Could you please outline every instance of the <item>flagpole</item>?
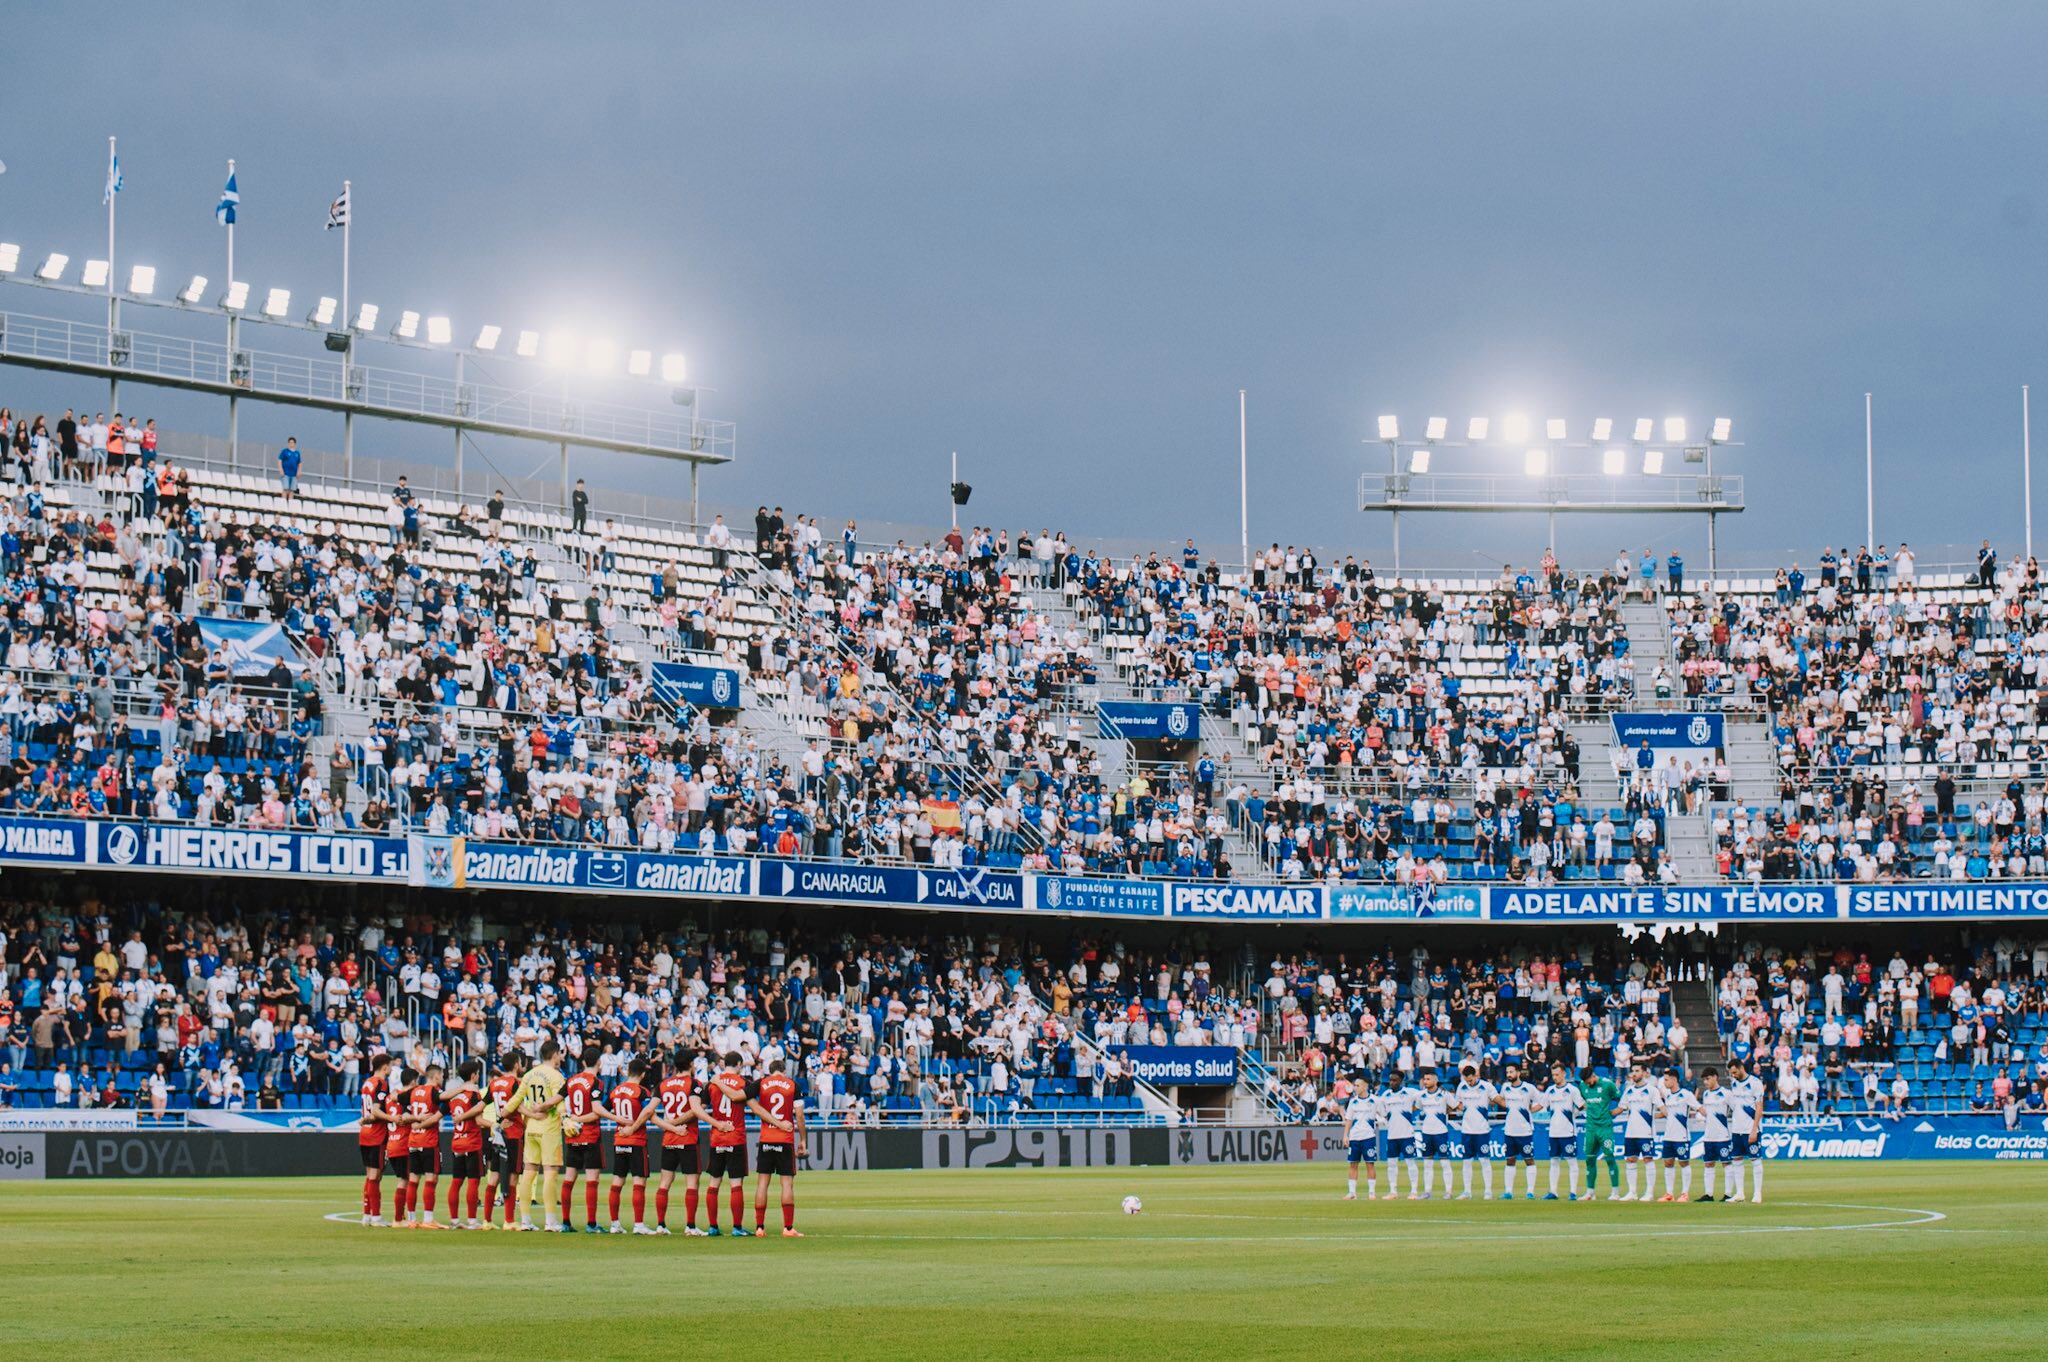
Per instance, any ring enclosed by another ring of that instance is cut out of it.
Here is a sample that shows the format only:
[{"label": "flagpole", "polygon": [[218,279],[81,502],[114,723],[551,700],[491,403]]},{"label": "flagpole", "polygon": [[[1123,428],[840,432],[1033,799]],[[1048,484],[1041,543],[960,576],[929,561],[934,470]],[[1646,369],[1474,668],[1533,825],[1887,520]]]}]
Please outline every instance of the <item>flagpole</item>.
[{"label": "flagpole", "polygon": [[[237,341],[237,314],[231,311],[227,315],[228,377],[229,383],[228,408],[227,459],[230,468],[234,467],[238,438],[238,413],[239,401],[233,382],[234,355]],[[226,288],[231,289],[234,282],[234,249],[235,225],[232,220],[225,224],[227,233]],[[230,181],[235,177],[235,160],[231,157],[227,162]]]},{"label": "flagpole", "polygon": [[[349,309],[350,237],[353,214],[351,182],[344,179],[343,199],[348,205],[347,215],[343,222],[343,260],[341,298],[341,322],[344,332],[349,338],[344,354],[343,397],[347,401],[349,372],[352,367],[353,339]],[[344,406],[344,463],[345,479],[353,480],[353,425],[354,415],[352,407]]]},{"label": "flagpole", "polygon": [[[114,339],[118,326],[118,300],[115,289],[116,259],[115,255],[117,187],[114,178],[117,161],[116,137],[109,135],[109,163],[106,198],[108,211],[108,235],[106,288],[108,305],[108,362],[110,366],[114,363]],[[119,377],[109,373],[109,416],[118,412]]]}]

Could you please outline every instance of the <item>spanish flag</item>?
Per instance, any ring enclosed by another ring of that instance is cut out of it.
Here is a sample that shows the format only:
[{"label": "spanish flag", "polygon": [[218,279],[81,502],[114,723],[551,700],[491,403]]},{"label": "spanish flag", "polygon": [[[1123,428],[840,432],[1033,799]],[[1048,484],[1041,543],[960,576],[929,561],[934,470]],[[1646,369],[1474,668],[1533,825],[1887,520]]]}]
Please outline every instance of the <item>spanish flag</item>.
[{"label": "spanish flag", "polygon": [[960,813],[960,807],[957,801],[928,798],[923,803],[922,807],[933,828],[934,833],[959,835],[964,831]]}]

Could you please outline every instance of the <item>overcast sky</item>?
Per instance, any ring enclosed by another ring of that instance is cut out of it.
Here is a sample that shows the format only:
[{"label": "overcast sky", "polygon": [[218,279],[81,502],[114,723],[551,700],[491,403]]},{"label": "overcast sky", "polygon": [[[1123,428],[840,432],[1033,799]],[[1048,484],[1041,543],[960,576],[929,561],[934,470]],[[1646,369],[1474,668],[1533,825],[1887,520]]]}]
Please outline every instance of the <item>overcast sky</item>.
[{"label": "overcast sky", "polygon": [[[1236,389],[1251,391],[1251,536],[1387,554],[1387,524],[1354,508],[1376,414],[1448,414],[1733,416],[1751,511],[1724,524],[1725,548],[1801,555],[1862,538],[1862,393],[1876,391],[1879,537],[1932,545],[2019,538],[2019,386],[2048,377],[2048,101],[2040,94],[2048,9],[2038,4],[1335,4],[423,5],[359,2],[344,7],[250,6],[15,7],[9,42],[26,69],[104,74],[112,99],[17,79],[0,94],[0,240],[98,255],[105,136],[122,138],[121,259],[219,275],[223,235],[210,216],[228,156],[238,159],[243,200],[237,275],[306,298],[338,286],[339,242],[320,223],[344,176],[355,182],[354,296],[503,326],[563,326],[688,355],[715,414],[738,421],[740,460],[705,480],[710,501],[775,500],[838,519],[940,521],[948,450],[959,449],[977,520],[1229,548],[1236,540]],[[1449,567],[1541,551],[1540,523],[1409,517],[1406,558]],[[1588,562],[1652,534],[1703,561],[1703,532],[1604,520],[1561,528],[1565,555]],[[93,401],[97,386],[0,369],[0,400],[32,409]],[[244,434],[338,447],[339,419],[269,410],[245,415]],[[219,407],[156,394],[129,402],[179,429],[222,423]],[[592,456],[578,465],[594,483],[665,486],[670,470]],[[441,457],[445,440],[382,425],[359,432],[359,445]],[[0,289],[10,310],[50,310],[18,289]],[[493,446],[507,468],[542,451]]]}]

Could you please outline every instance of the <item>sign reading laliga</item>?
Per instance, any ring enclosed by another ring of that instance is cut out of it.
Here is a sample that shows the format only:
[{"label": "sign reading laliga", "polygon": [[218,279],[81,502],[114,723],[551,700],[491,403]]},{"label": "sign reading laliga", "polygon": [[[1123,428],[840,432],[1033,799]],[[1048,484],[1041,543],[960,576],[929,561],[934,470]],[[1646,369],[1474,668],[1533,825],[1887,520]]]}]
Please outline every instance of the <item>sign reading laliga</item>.
[{"label": "sign reading laliga", "polygon": [[1317,887],[1216,884],[1173,884],[1170,893],[1171,916],[1178,918],[1215,918],[1288,921],[1315,920],[1323,916],[1323,891]]},{"label": "sign reading laliga", "polygon": [[1200,708],[1194,703],[1165,703],[1122,701],[1099,701],[1098,706],[1098,736],[1112,740],[1163,740],[1179,742],[1198,739],[1200,735]]}]

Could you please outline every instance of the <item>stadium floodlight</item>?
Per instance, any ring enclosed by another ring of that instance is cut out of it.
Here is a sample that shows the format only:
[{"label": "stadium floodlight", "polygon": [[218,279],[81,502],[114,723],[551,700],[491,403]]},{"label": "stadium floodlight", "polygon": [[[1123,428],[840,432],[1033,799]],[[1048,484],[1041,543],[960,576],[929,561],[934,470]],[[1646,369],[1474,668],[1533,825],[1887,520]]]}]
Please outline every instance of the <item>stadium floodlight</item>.
[{"label": "stadium floodlight", "polygon": [[587,368],[594,374],[609,374],[618,368],[618,349],[616,343],[604,338],[593,338],[585,347],[584,358]]},{"label": "stadium floodlight", "polygon": [[332,326],[340,306],[335,298],[327,296],[321,296],[314,307],[307,315],[307,321],[324,329]]},{"label": "stadium floodlight", "polygon": [[1717,444],[1724,444],[1729,442],[1732,434],[1732,422],[1731,418],[1722,417],[1713,419],[1711,430],[1711,442]]},{"label": "stadium floodlight", "polygon": [[1644,443],[1654,438],[1654,421],[1649,418],[1637,418],[1634,423],[1632,440],[1637,443]]},{"label": "stadium floodlight", "polygon": [[1524,465],[1526,475],[1534,477],[1544,476],[1549,470],[1549,450],[1542,448],[1532,448],[1526,451]]},{"label": "stadium floodlight", "polygon": [[1399,439],[1399,425],[1397,416],[1389,414],[1382,414],[1377,419],[1378,439],[1391,441]]},{"label": "stadium floodlight", "polygon": [[1666,417],[1663,423],[1665,441],[1669,443],[1682,444],[1686,441],[1686,432],[1687,424],[1684,417]]},{"label": "stadium floodlight", "polygon": [[545,339],[543,355],[546,362],[557,365],[565,365],[573,361],[578,349],[578,339],[574,332],[563,330],[548,333]]},{"label": "stadium floodlight", "polygon": [[483,325],[478,333],[474,346],[476,350],[484,352],[494,352],[501,338],[501,328],[495,325]]},{"label": "stadium floodlight", "polygon": [[1644,474],[1654,476],[1661,474],[1663,466],[1664,454],[1661,449],[1648,449],[1644,455],[1643,470]]},{"label": "stadium floodlight", "polygon": [[0,242],[0,274],[11,274],[18,268],[20,257],[20,246],[16,243]]},{"label": "stadium floodlight", "polygon": [[1564,418],[1549,418],[1546,422],[1546,438],[1555,442],[1563,442],[1567,437],[1567,424]]},{"label": "stadium floodlight", "polygon": [[156,270],[154,266],[136,265],[131,270],[129,285],[129,292],[136,296],[150,296],[154,294],[156,279]]},{"label": "stadium floodlight", "polygon": [[86,288],[99,289],[107,287],[110,276],[110,266],[108,260],[88,259],[83,270],[81,282]]},{"label": "stadium floodlight", "polygon": [[1469,418],[1466,439],[1477,444],[1487,440],[1490,428],[1490,418],[1482,416]]},{"label": "stadium floodlight", "polygon": [[61,253],[50,253],[36,271],[36,276],[44,281],[55,282],[61,277],[69,263],[68,255]]},{"label": "stadium floodlight", "polygon": [[403,310],[392,329],[391,334],[399,339],[410,340],[417,338],[421,316],[415,311]]},{"label": "stadium floodlight", "polygon": [[450,319],[444,316],[431,316],[426,319],[427,340],[430,344],[439,345],[449,344],[452,337],[452,328]]},{"label": "stadium floodlight", "polygon": [[194,275],[184,290],[178,294],[178,301],[188,305],[197,305],[202,301],[208,282],[207,276]]},{"label": "stadium floodlight", "polygon": [[652,353],[644,349],[636,349],[629,352],[626,369],[631,377],[647,377],[652,369]]},{"label": "stadium floodlight", "polygon": [[1410,473],[1424,474],[1429,471],[1432,453],[1431,448],[1426,445],[1413,449],[1411,456]]},{"label": "stadium floodlight", "polygon": [[1592,427],[1591,438],[1595,444],[1605,444],[1612,438],[1613,422],[1612,418],[1601,417],[1595,420]]},{"label": "stadium floodlight", "polygon": [[376,331],[380,313],[378,305],[371,303],[365,303],[360,305],[352,328],[361,333],[370,334]]},{"label": "stadium floodlight", "polygon": [[1528,438],[1530,427],[1529,419],[1524,414],[1514,413],[1505,417],[1503,424],[1504,438],[1511,444],[1521,443]]},{"label": "stadium floodlight", "polygon": [[1610,447],[1603,452],[1603,472],[1608,475],[1621,475],[1625,472],[1626,462],[1626,451],[1619,447]]},{"label": "stadium floodlight", "polygon": [[1426,427],[1425,438],[1431,442],[1441,441],[1446,437],[1448,426],[1448,421],[1446,417],[1437,416],[1428,418]]},{"label": "stadium floodlight", "polygon": [[244,281],[229,281],[218,305],[224,310],[231,312],[242,312],[247,306],[250,286]]},{"label": "stadium floodlight", "polygon": [[687,372],[686,358],[684,354],[671,352],[663,355],[661,359],[660,372],[662,381],[672,384],[679,384],[685,381]]},{"label": "stadium floodlight", "polygon": [[533,358],[538,354],[540,343],[539,333],[532,330],[523,330],[518,333],[515,349],[516,356],[523,358]]},{"label": "stadium floodlight", "polygon": [[273,319],[283,318],[289,310],[290,290],[275,287],[268,289],[262,309],[263,315]]}]

